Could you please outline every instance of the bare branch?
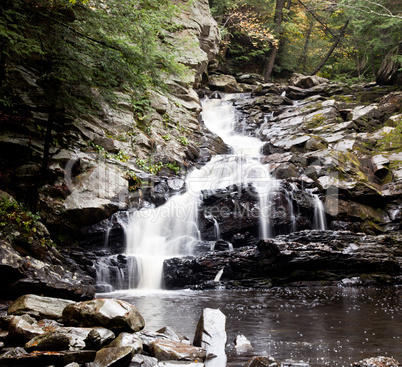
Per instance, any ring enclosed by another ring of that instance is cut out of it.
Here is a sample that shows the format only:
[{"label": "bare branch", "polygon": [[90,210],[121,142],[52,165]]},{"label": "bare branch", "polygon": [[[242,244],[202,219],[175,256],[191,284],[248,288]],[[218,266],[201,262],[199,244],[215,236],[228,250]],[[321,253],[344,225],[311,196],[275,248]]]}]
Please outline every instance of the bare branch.
[{"label": "bare branch", "polygon": [[[366,14],[371,14],[376,15],[380,17],[394,18],[398,19],[402,19],[402,14],[394,14],[388,9],[382,5],[372,1],[368,0],[363,0],[361,1],[365,1],[370,4],[378,6],[384,9],[387,12],[379,12],[372,9],[371,9],[369,5],[354,5],[344,4],[338,3],[337,6],[342,7],[356,10]],[[333,5],[333,3],[326,1],[322,3],[325,4]]]}]

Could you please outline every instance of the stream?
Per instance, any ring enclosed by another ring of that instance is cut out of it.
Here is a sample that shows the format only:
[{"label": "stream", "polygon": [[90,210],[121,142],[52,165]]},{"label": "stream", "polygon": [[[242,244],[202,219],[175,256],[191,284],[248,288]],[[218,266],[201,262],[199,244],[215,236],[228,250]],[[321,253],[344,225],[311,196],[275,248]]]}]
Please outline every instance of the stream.
[{"label": "stream", "polygon": [[[120,298],[136,305],[146,322],[146,330],[155,331],[165,326],[170,326],[192,339],[203,308],[218,308],[225,314],[228,338],[227,348],[228,366],[243,366],[252,355],[272,355],[280,361],[290,359],[308,361],[313,367],[330,366],[346,366],[365,358],[382,355],[402,360],[402,307],[401,302],[402,288],[345,287],[290,287],[253,290],[225,290],[218,286],[215,290],[197,291],[191,290],[169,291],[163,290],[163,263],[167,258],[195,255],[197,244],[202,243],[197,216],[203,190],[220,190],[236,184],[252,185],[258,197],[259,207],[259,238],[272,237],[269,219],[272,210],[270,197],[280,183],[271,176],[268,167],[260,162],[262,142],[258,139],[235,132],[238,127],[235,109],[229,100],[205,100],[203,104],[203,118],[207,127],[221,137],[225,143],[232,147],[232,154],[215,156],[204,166],[191,172],[186,179],[186,192],[172,197],[163,205],[157,208],[149,207],[126,215],[121,224],[125,231],[127,268],[116,267],[116,255],[109,261],[103,258],[97,269],[97,282],[110,292],[102,293],[102,297]],[[319,197],[313,192],[307,192],[310,198],[314,220],[311,228],[326,230],[325,214]],[[247,352],[237,353],[233,341],[239,333],[245,335],[254,347]],[[220,227],[213,217],[215,240],[220,240]],[[215,281],[218,285],[223,269],[216,269]],[[293,219],[288,228],[288,234],[295,229]],[[297,209],[289,205],[292,211]]]},{"label": "stream", "polygon": [[[102,296],[121,298],[137,306],[146,321],[145,329],[155,331],[164,326],[170,326],[192,340],[202,309],[208,307],[220,309],[226,316],[228,366],[243,366],[252,355],[271,355],[279,361],[290,359],[308,362],[314,367],[330,366],[345,367],[365,358],[382,355],[402,360],[402,305],[400,301],[402,296],[402,288],[328,287],[288,288],[274,288],[264,291],[259,290],[239,291],[216,290],[204,291],[162,291],[150,293],[137,290],[114,292]],[[253,349],[245,353],[237,353],[233,342],[238,334],[244,334],[251,342]]]}]

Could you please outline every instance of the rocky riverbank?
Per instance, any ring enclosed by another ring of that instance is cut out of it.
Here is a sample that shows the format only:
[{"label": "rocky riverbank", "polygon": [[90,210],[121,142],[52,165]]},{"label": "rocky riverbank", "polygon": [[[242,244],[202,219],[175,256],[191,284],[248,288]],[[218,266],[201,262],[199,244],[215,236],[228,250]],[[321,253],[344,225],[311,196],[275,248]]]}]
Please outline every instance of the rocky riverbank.
[{"label": "rocky riverbank", "polygon": [[[226,318],[218,309],[204,309],[200,317],[193,342],[170,327],[165,327],[157,331],[145,330],[146,322],[135,306],[117,299],[96,299],[79,303],[64,299],[24,295],[9,305],[8,309],[3,309],[0,319],[1,331],[0,366],[44,366],[93,367],[126,366],[167,367],[178,366],[201,367],[222,367],[226,365],[225,345],[227,340],[225,328]],[[244,367],[310,367],[310,363],[289,360],[278,361],[271,356],[260,356],[256,355],[246,363]],[[385,366],[396,367],[401,366],[395,359],[387,357],[373,357],[354,363],[355,367]],[[250,347],[249,341],[240,334],[235,341],[237,350]]]}]

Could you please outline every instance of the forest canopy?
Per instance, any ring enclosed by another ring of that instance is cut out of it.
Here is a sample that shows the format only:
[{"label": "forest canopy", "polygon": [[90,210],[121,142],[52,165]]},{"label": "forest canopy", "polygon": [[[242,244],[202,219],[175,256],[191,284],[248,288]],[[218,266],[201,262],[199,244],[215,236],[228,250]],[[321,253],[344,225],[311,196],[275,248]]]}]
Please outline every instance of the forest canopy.
[{"label": "forest canopy", "polygon": [[[225,42],[221,54],[235,71],[250,68],[259,73],[265,73],[272,63],[269,75],[286,76],[294,71],[309,74],[319,72],[321,76],[343,80],[374,80],[382,61],[388,53],[399,46],[402,41],[402,2],[395,0],[333,0],[329,1],[311,0],[210,0],[211,9],[221,27]],[[269,36],[264,40],[254,36],[253,31],[257,28]],[[396,52],[394,58],[402,62],[402,56]],[[239,21],[239,19],[252,19],[249,23]]]},{"label": "forest canopy", "polygon": [[176,61],[169,44],[165,39],[166,32],[173,28],[171,19],[180,11],[179,7],[169,0],[110,0],[106,1],[99,0],[2,0],[0,7],[0,61],[1,65],[0,86],[3,92],[0,101],[3,105],[11,104],[13,96],[7,95],[6,81],[9,80],[10,64],[21,65],[34,68],[41,73],[41,82],[48,95],[49,106],[62,103],[64,108],[78,111],[87,108],[94,100],[94,91],[110,97],[117,90],[133,93],[137,98],[149,87],[155,86],[162,87],[166,74],[181,74],[185,68]]}]

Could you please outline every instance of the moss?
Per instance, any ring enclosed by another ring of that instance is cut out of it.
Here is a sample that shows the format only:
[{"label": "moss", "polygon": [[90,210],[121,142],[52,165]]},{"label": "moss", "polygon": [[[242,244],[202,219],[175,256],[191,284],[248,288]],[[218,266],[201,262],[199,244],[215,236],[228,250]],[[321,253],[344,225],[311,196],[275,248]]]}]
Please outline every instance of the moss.
[{"label": "moss", "polygon": [[325,121],[325,117],[320,113],[317,114],[312,117],[312,118],[307,121],[305,126],[306,126],[307,129],[313,129],[318,127],[324,123]]}]

